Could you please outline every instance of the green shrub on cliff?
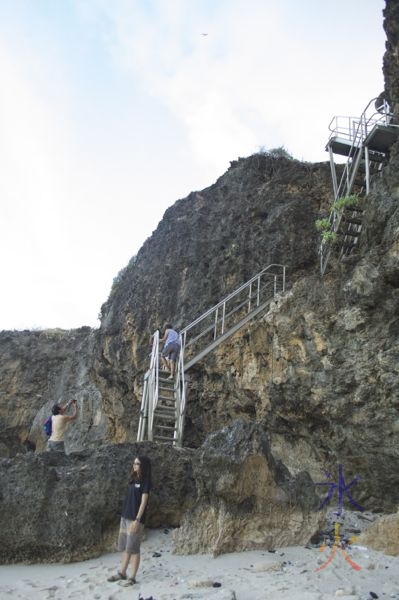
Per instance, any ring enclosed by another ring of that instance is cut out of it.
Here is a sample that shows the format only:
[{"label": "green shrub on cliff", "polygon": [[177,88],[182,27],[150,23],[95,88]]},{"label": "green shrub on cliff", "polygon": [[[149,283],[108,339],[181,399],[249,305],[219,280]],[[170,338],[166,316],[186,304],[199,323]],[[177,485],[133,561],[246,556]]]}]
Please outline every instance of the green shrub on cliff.
[{"label": "green shrub on cliff", "polygon": [[336,231],[331,230],[332,223],[331,216],[334,211],[338,212],[342,210],[346,207],[356,206],[359,202],[359,196],[355,194],[351,194],[353,195],[338,198],[331,206],[330,209],[329,217],[320,218],[315,221],[315,226],[317,231],[321,232],[321,237],[323,242],[330,243],[335,243],[338,239]]}]

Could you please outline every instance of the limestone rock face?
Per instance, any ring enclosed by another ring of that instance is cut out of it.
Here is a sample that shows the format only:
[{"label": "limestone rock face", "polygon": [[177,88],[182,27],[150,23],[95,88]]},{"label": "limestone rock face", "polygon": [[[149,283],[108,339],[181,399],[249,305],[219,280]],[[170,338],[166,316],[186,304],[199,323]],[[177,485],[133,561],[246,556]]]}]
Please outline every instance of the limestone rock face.
[{"label": "limestone rock face", "polygon": [[317,530],[323,518],[323,513],[315,512],[320,504],[311,479],[305,471],[292,476],[283,464],[273,458],[266,435],[259,425],[241,419],[219,431],[209,435],[194,459],[194,475],[197,486],[197,503],[184,515],[181,527],[174,532],[174,551],[181,554],[204,552],[211,552],[215,555],[227,552],[260,548],[271,549],[287,545],[306,543]]},{"label": "limestone rock face", "polygon": [[0,332],[1,359],[0,364],[0,419],[1,423],[0,446],[0,456],[12,456],[19,452],[24,452],[35,447],[39,451],[43,450],[47,439],[43,431],[43,423],[51,413],[51,409],[54,404],[76,398],[80,409],[79,419],[69,428],[66,438],[66,450],[77,450],[89,444],[99,444],[104,439],[107,428],[107,420],[101,408],[101,394],[92,377],[95,348],[95,331],[87,327],[79,329],[69,331],[57,330],[10,332],[6,331]]},{"label": "limestone rock face", "polygon": [[111,445],[66,456],[58,453],[20,454],[12,459],[0,459],[0,529],[1,533],[0,562],[31,561],[60,561],[83,560],[115,549],[119,525],[120,513],[134,456],[145,454],[152,459],[154,485],[150,500],[148,522],[149,527],[178,526],[183,514],[195,501],[195,489],[191,465],[191,451],[143,443]]},{"label": "limestone rock face", "polygon": [[[261,450],[247,456],[242,452],[242,463],[251,472],[251,461],[265,474],[263,482],[271,493],[280,493],[283,507],[288,493],[277,477],[274,465],[281,459],[293,480],[306,470],[315,482],[325,481],[324,468],[337,484],[338,465],[343,464],[346,485],[358,474],[362,477],[351,489],[352,498],[367,510],[390,512],[396,511],[399,470],[399,145],[395,143],[383,171],[375,175],[367,201],[363,203],[363,226],[357,251],[343,261],[333,259],[323,279],[318,272],[318,236],[313,221],[324,214],[332,199],[329,164],[307,164],[276,154],[259,154],[233,162],[229,170],[213,185],[170,206],[156,230],[116,279],[109,298],[103,305],[100,330],[85,328],[68,332],[0,332],[0,456],[12,457],[36,445],[38,452],[45,446],[41,426],[54,402],[76,396],[81,410],[78,421],[68,430],[67,451],[94,448],[105,442],[125,442],[135,440],[143,374],[148,367],[149,335],[166,320],[182,327],[271,262],[287,264],[289,292],[188,372],[189,379],[185,445],[198,449],[208,435],[240,418],[259,423],[267,433],[275,462]],[[227,472],[231,469],[233,486],[241,475],[241,467],[225,457],[214,458],[210,451],[212,465],[219,460],[225,481],[220,488],[197,484],[207,503],[198,502],[182,528],[182,546],[191,552],[187,532],[190,518],[197,533],[196,547],[204,547],[210,539],[216,550],[234,546]],[[387,0],[384,25],[387,35],[384,69],[387,97],[399,117],[398,0]],[[36,478],[27,479],[27,485],[34,487],[44,471],[49,490],[56,489],[56,466],[46,469],[48,458],[26,455],[6,463],[16,483],[27,463],[36,469]],[[200,513],[212,528],[219,519],[226,546],[221,546],[197,524]],[[267,500],[255,490],[247,504],[262,507]],[[43,490],[38,504],[55,506]],[[349,500],[344,493],[345,508],[350,508]],[[256,542],[255,529],[248,528]]]},{"label": "limestone rock face", "polygon": [[384,57],[383,69],[385,80],[385,88],[387,97],[390,104],[395,110],[396,114],[399,115],[399,39],[398,27],[399,21],[399,4],[397,0],[386,0],[386,7],[384,11],[384,28],[387,36],[386,49]]},{"label": "limestone rock face", "polygon": [[[29,439],[42,451],[45,441],[41,427],[54,403],[76,396],[81,411],[78,421],[69,429],[66,446],[69,452],[107,442],[127,442],[136,439],[143,375],[148,367],[149,339],[154,330],[170,319],[177,327],[189,322],[271,262],[287,264],[291,281],[317,266],[317,234],[313,223],[322,207],[327,205],[331,188],[329,166],[325,163],[314,165],[272,154],[259,154],[232,163],[231,168],[212,186],[177,202],[167,210],[157,229],[118,277],[108,300],[102,308],[101,330],[86,328],[71,331],[15,332],[0,332],[0,412],[2,419],[0,456],[12,456],[27,449],[24,445]],[[204,441],[188,431],[186,443],[194,446]]]},{"label": "limestone rock face", "polygon": [[[277,155],[258,154],[232,163],[230,169],[210,187],[178,201],[166,211],[156,230],[121,274],[102,310],[102,318],[95,367],[97,382],[102,392],[110,425],[110,437],[120,440],[126,428],[126,422],[137,422],[143,372],[148,368],[148,359],[150,334],[169,320],[178,328],[186,325],[270,263],[287,264],[291,282],[307,271],[317,268],[317,234],[314,224],[321,208],[328,205],[331,187],[329,165],[325,163],[313,165]],[[188,430],[186,443],[196,445],[197,441]]]},{"label": "limestone rock face", "polygon": [[399,511],[398,513],[383,516],[373,523],[370,526],[366,532],[363,532],[359,539],[359,544],[365,545],[373,549],[382,551],[386,554],[395,556],[399,556]]}]

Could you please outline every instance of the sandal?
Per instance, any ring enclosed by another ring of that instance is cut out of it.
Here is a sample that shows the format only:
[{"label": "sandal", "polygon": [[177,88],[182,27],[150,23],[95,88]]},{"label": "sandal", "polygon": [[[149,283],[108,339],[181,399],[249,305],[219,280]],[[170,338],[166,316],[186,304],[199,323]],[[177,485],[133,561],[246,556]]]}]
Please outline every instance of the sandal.
[{"label": "sandal", "polygon": [[128,587],[133,585],[137,583],[135,578],[133,577],[129,577],[127,581],[121,585],[125,586],[123,587]]},{"label": "sandal", "polygon": [[127,577],[118,571],[117,574],[112,576],[107,579],[107,581],[112,582],[118,581],[121,580],[126,580]]}]

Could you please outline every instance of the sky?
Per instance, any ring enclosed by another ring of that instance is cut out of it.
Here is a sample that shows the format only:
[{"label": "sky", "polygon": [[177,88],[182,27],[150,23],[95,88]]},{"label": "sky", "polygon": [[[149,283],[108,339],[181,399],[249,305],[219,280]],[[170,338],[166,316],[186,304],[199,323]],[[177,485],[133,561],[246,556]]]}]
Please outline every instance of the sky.
[{"label": "sky", "polygon": [[383,0],[187,0],[0,0],[0,330],[57,328],[98,327],[101,304],[107,300],[114,278],[154,231],[167,208],[191,192],[213,185],[235,159],[282,146],[296,158],[314,162],[329,160],[325,148],[330,120],[336,115],[359,115],[369,101],[383,90],[382,62],[386,38],[383,29]]}]

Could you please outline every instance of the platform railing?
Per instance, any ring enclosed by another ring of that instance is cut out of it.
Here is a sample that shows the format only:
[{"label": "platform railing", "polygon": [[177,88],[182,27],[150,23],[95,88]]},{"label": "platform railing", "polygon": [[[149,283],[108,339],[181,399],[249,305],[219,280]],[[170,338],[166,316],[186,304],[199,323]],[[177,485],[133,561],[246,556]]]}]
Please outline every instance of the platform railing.
[{"label": "platform railing", "polygon": [[[376,125],[391,126],[393,115],[387,102],[383,99],[377,97],[370,100],[360,117],[342,116],[334,116],[329,125],[330,134],[327,146],[330,156],[330,162],[334,193],[334,202],[343,197],[350,196],[353,192],[354,186],[361,162],[364,161],[365,169],[362,194],[368,195],[370,190],[370,179],[371,173],[370,162],[372,158],[370,150],[364,143],[367,137]],[[350,143],[347,153],[348,157],[338,182],[332,146],[332,141],[341,138]],[[331,243],[322,238],[319,251],[320,257],[320,271],[323,276],[332,251]],[[340,227],[344,208],[334,209],[329,214],[329,231],[336,233]],[[380,154],[380,160],[384,157],[383,153],[373,152],[373,159],[377,160]]]},{"label": "platform railing", "polygon": [[145,438],[152,442],[153,436],[153,429],[154,413],[157,407],[159,390],[159,331],[157,330],[153,335],[152,351],[150,357],[150,366],[144,377],[143,391],[141,405],[139,416],[139,424],[138,428],[137,441],[143,441]]}]

